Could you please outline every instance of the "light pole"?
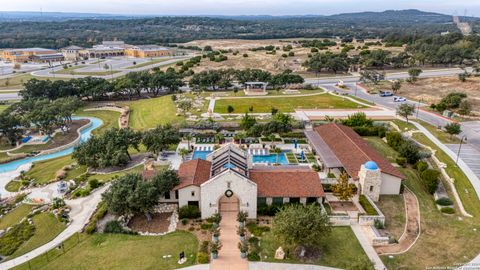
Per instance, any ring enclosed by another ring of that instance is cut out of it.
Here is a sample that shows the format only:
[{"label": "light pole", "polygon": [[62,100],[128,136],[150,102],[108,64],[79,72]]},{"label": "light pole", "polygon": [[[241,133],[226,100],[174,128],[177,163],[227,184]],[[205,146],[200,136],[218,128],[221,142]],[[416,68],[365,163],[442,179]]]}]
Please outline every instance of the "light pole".
[{"label": "light pole", "polygon": [[456,166],[458,163],[458,162],[460,154],[462,144],[465,140],[465,142],[467,141],[467,137],[465,136],[466,135],[462,136],[458,150],[457,155],[456,162]]}]

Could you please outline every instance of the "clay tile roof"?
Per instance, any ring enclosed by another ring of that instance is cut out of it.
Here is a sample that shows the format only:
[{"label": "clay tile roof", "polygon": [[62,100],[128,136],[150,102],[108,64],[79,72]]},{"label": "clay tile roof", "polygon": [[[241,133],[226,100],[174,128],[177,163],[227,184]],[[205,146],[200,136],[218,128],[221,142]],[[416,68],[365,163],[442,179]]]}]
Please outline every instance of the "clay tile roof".
[{"label": "clay tile roof", "polygon": [[327,144],[340,161],[347,172],[352,178],[357,179],[362,164],[364,164],[368,161],[373,161],[377,163],[382,172],[405,180],[405,176],[387,160],[375,150],[351,128],[335,123],[331,123],[316,127],[315,130]]},{"label": "clay tile roof", "polygon": [[257,184],[257,192],[259,197],[324,197],[324,191],[319,177],[317,173],[309,169],[287,169],[283,168],[277,169],[265,169],[251,169],[249,175],[250,179]]},{"label": "clay tile roof", "polygon": [[195,159],[197,160],[192,160],[185,162],[181,164],[178,171],[178,175],[180,180],[180,184],[175,187],[174,190],[177,190],[188,186],[193,185],[199,186],[210,179],[211,162],[205,160],[199,159]]}]

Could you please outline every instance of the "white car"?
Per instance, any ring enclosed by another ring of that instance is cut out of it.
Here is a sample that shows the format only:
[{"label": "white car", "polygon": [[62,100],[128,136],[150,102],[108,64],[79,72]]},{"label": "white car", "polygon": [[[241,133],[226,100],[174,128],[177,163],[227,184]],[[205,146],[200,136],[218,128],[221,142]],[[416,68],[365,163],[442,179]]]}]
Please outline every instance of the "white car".
[{"label": "white car", "polygon": [[403,102],[407,101],[407,99],[403,97],[401,97],[395,96],[393,99],[394,102]]}]

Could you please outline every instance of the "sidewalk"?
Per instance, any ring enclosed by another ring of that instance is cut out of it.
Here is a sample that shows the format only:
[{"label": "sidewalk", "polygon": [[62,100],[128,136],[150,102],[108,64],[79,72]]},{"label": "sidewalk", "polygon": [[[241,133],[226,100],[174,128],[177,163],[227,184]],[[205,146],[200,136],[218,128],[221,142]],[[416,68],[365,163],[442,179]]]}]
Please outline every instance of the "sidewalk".
[{"label": "sidewalk", "polygon": [[356,236],[363,249],[368,257],[374,264],[374,268],[377,270],[382,270],[387,269],[378,255],[372,246],[368,241],[364,234],[360,225],[356,224],[352,225],[351,226],[352,230]]},{"label": "sidewalk", "polygon": [[106,185],[95,191],[89,196],[74,200],[67,200],[66,202],[71,208],[70,216],[73,221],[71,223],[67,228],[51,241],[19,257],[0,264],[0,269],[9,269],[24,263],[36,257],[37,257],[54,248],[83,228],[88,221],[95,210],[97,205],[101,200],[102,193],[107,189],[109,185]]},{"label": "sidewalk", "polygon": [[240,256],[240,252],[238,248],[238,244],[240,241],[237,232],[236,212],[222,212],[222,220],[220,224],[221,233],[220,240],[223,246],[220,250],[218,258],[214,260],[211,260],[210,269],[213,270],[248,270],[249,267],[247,259],[242,259]]}]

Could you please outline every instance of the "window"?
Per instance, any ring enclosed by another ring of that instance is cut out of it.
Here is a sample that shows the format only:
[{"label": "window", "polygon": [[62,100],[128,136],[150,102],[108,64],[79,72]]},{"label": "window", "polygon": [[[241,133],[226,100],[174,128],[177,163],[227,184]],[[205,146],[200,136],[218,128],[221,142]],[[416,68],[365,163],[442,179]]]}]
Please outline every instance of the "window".
[{"label": "window", "polygon": [[275,205],[282,205],[283,203],[283,197],[273,197],[272,200],[272,204]]},{"label": "window", "polygon": [[317,203],[315,202],[317,202],[317,198],[315,197],[308,197],[306,200],[307,204]]},{"label": "window", "polygon": [[170,193],[171,192],[167,192],[164,194],[164,198],[166,199],[170,199],[171,198]]},{"label": "window", "polygon": [[188,201],[188,205],[191,206],[195,206],[199,207],[199,202],[197,201]]},{"label": "window", "polygon": [[264,206],[268,203],[266,203],[266,198],[264,197],[257,197],[257,207],[260,206]]},{"label": "window", "polygon": [[175,192],[175,199],[178,199],[179,197],[179,193],[177,189]]},{"label": "window", "polygon": [[373,188],[375,187],[371,186],[370,187],[370,192],[373,192]]},{"label": "window", "polygon": [[300,203],[300,198],[298,197],[292,197],[289,199],[289,203],[296,204]]}]

